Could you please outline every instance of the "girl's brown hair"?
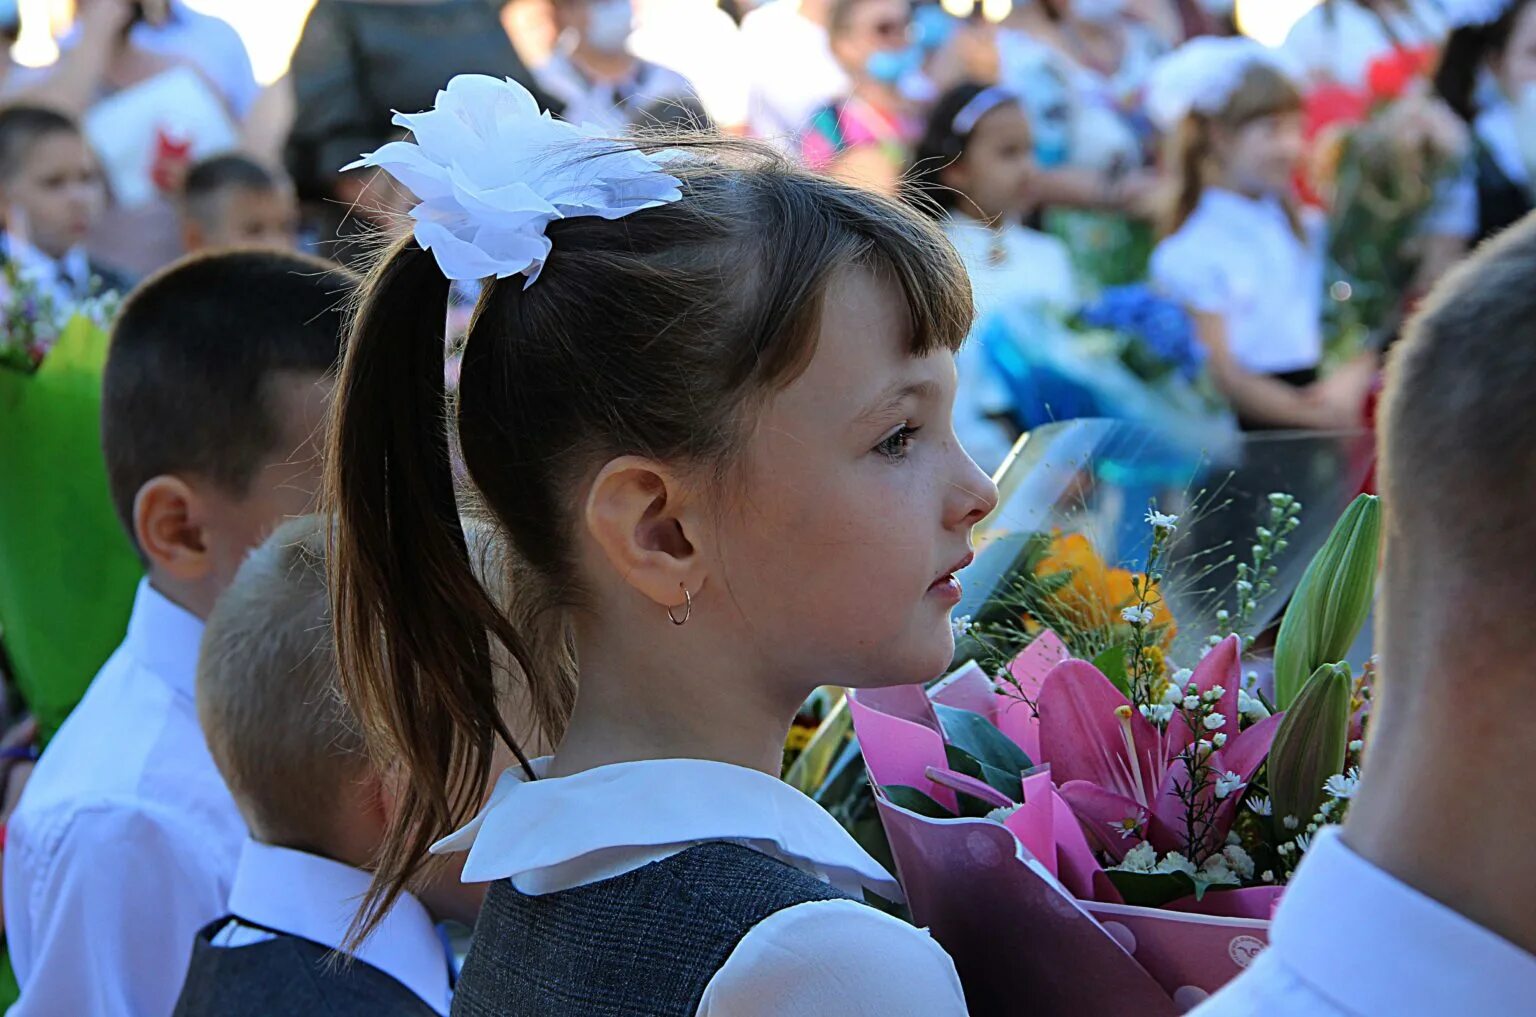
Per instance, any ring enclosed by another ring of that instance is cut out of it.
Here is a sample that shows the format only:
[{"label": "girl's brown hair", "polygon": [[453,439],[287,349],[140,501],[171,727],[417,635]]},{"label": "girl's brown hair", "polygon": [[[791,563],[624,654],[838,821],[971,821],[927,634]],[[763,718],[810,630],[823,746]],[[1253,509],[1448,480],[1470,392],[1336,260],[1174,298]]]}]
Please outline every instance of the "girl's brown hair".
[{"label": "girl's brown hair", "polygon": [[[973,307],[963,267],[934,223],[897,202],[798,170],[763,145],[712,139],[629,142],[643,151],[684,148],[667,168],[682,181],[683,199],[616,220],[572,217],[547,227],[553,249],[537,282],[525,289],[522,276],[485,283],[465,344],[457,405],[450,414],[443,383],[443,329],[449,285],[430,255],[407,237],[386,251],[365,284],[340,373],[327,471],[328,499],[339,521],[331,561],[337,649],[344,688],[374,751],[402,766],[407,776],[357,928],[364,936],[421,868],[428,845],[468,819],[483,800],[497,738],[523,757],[499,715],[490,640],[502,645],[530,684],[528,694],[549,738],[559,738],[573,704],[573,690],[527,625],[582,602],[574,559],[576,504],[582,479],[608,459],[631,453],[725,477],[757,401],[792,381],[813,355],[825,289],[841,269],[861,266],[893,280],[906,299],[913,355],[957,347],[969,328]],[[500,611],[471,572],[449,458],[455,436],[478,503],[507,534],[534,581],[519,599],[535,607]]]},{"label": "girl's brown hair", "polygon": [[[1215,160],[1215,136],[1218,131],[1231,133],[1261,118],[1301,111],[1302,95],[1288,77],[1277,69],[1261,63],[1254,63],[1246,71],[1242,80],[1222,109],[1212,115],[1195,110],[1187,114],[1171,136],[1165,160],[1175,184],[1161,225],[1164,236],[1177,232],[1196,210],[1206,189],[1214,183],[1217,167]],[[1284,206],[1293,230],[1300,238],[1303,233],[1301,219],[1293,198],[1286,196]]]}]

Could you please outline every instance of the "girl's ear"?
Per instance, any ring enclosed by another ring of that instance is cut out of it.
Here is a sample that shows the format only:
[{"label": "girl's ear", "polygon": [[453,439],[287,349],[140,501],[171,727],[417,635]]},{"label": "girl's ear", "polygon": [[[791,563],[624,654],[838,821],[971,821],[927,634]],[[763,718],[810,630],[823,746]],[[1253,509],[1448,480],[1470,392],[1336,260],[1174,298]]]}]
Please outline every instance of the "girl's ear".
[{"label": "girl's ear", "polygon": [[963,194],[967,193],[970,182],[970,177],[966,160],[962,154],[949,161],[939,172],[939,181],[945,187]]},{"label": "girl's ear", "polygon": [[586,526],[614,570],[631,586],[661,607],[677,606],[683,599],[681,588],[696,595],[703,583],[702,562],[696,546],[703,522],[697,502],[678,475],[652,460],[627,455],[604,465],[593,482],[583,513]]}]

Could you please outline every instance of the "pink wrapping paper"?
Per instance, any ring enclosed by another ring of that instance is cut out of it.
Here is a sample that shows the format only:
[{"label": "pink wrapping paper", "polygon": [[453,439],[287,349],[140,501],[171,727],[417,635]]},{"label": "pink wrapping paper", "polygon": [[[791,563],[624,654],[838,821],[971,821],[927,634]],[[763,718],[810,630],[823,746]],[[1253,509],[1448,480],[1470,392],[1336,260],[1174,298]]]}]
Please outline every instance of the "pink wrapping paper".
[{"label": "pink wrapping paper", "polygon": [[[1124,905],[1104,876],[1074,813],[1052,784],[1048,768],[1040,766],[1023,777],[1025,803],[1002,822],[978,819],[928,819],[895,805],[877,793],[878,805],[915,921],[929,929],[955,960],[974,1016],[1034,1014],[1040,1017],[1151,1017],[1184,1013],[1240,973],[1267,944],[1268,919],[1278,898],[1278,888],[1209,892],[1200,903],[1188,898],[1160,909]],[[1029,707],[996,693],[981,670],[967,666],[928,693],[919,686],[857,691],[849,699],[856,733],[873,783],[916,787],[951,810],[957,802],[951,789],[929,779],[928,772],[946,770],[942,730],[929,700],[983,714],[1038,760],[1039,728]],[[1058,643],[1042,638],[1013,667],[1028,689],[1066,655]]]}]

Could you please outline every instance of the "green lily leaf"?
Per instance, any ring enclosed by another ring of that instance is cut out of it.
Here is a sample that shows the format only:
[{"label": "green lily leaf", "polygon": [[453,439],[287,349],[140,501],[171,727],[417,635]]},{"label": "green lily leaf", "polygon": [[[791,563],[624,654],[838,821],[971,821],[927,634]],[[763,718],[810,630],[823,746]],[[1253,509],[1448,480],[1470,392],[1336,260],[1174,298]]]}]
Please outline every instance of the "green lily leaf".
[{"label": "green lily leaf", "polygon": [[887,799],[893,804],[927,818],[943,819],[956,818],[953,814],[928,795],[918,789],[902,785],[888,785],[881,788]]},{"label": "green lily leaf", "polygon": [[1124,696],[1130,697],[1128,669],[1129,650],[1124,644],[1117,644],[1106,649],[1093,659],[1092,663]]},{"label": "green lily leaf", "polygon": [[1159,908],[1175,900],[1195,894],[1197,888],[1194,881],[1183,872],[1159,873],[1146,873],[1109,869],[1104,872],[1127,903],[1134,906]]},{"label": "green lily leaf", "polygon": [[946,744],[945,749],[947,763],[950,769],[982,781],[994,789],[1007,796],[1011,801],[1018,802],[1023,799],[1021,775],[1013,775],[976,758],[969,753],[955,745]]},{"label": "green lily leaf", "polygon": [[1025,752],[983,716],[972,711],[935,703],[934,709],[948,743],[964,750],[980,762],[1013,776],[1017,783],[1017,775],[1034,766]]}]

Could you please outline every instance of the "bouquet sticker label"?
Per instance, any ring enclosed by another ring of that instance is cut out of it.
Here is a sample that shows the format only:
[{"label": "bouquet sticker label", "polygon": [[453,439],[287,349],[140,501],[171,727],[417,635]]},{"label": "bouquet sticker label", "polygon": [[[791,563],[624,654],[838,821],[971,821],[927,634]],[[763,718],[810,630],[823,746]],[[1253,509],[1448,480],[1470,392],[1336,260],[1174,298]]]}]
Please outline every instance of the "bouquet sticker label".
[{"label": "bouquet sticker label", "polygon": [[1265,942],[1252,936],[1243,935],[1233,938],[1229,945],[1229,955],[1234,963],[1240,968],[1246,969],[1265,948]]}]

